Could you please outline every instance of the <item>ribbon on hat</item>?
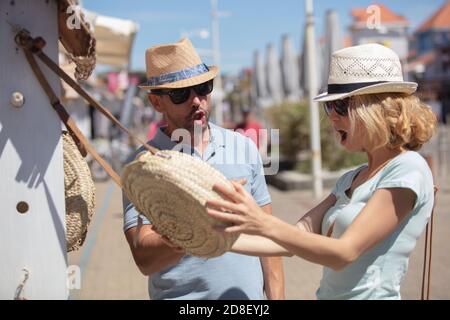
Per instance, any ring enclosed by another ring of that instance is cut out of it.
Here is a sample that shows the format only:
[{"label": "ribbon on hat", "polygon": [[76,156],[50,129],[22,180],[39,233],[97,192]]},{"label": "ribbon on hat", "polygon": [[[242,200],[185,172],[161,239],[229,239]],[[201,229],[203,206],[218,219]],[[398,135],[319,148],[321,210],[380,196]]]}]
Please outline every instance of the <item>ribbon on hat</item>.
[{"label": "ribbon on hat", "polygon": [[190,78],[201,75],[209,71],[209,68],[203,63],[198,65],[181,70],[169,73],[163,74],[153,77],[148,78],[147,82],[148,86],[158,86],[163,84],[170,83]]},{"label": "ribbon on hat", "polygon": [[334,94],[347,93],[369,86],[388,82],[390,81],[377,81],[375,82],[365,82],[346,84],[328,84],[328,94]]}]

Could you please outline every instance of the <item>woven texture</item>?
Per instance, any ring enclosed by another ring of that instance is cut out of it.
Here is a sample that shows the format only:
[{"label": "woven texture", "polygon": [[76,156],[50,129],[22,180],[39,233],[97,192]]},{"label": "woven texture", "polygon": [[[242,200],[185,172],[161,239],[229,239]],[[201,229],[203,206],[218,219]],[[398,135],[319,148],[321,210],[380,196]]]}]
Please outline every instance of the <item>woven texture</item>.
[{"label": "woven texture", "polygon": [[[216,66],[208,66],[209,71],[195,75],[190,74],[190,69],[194,67],[202,64],[201,59],[192,44],[190,40],[185,38],[173,44],[161,45],[152,47],[146,50],[146,60],[147,78],[166,78],[167,82],[156,84],[143,84],[139,86],[142,89],[180,88],[191,86],[211,80],[217,75],[219,70]],[[171,79],[168,75],[173,73],[179,73],[185,76],[177,80]]]},{"label": "woven texture", "polygon": [[201,257],[209,258],[221,255],[231,248],[238,236],[234,234],[225,234],[214,230],[212,226],[225,226],[224,223],[209,216],[206,211],[206,200],[211,199],[222,199],[212,188],[215,183],[221,183],[232,188],[231,183],[219,172],[204,162],[184,153],[173,151],[161,151],[161,154],[171,157],[166,158],[146,152],[139,154],[134,161],[127,165],[124,169],[122,177],[123,188],[128,198],[135,206],[138,212],[146,216],[157,229],[159,233],[169,238],[174,244],[183,248],[190,254]]},{"label": "woven texture", "polygon": [[71,136],[67,132],[63,132],[63,139],[64,176],[66,215],[66,232],[67,250],[68,252],[79,249],[86,237],[88,227],[93,216],[95,203],[95,188],[88,165],[81,155]]},{"label": "woven texture", "polygon": [[330,74],[331,77],[377,77],[394,78],[396,77],[400,79],[402,76],[400,61],[394,58],[379,58],[341,57],[337,56],[331,61]]},{"label": "woven texture", "polygon": [[402,69],[399,57],[393,50],[384,46],[377,44],[364,44],[335,51],[332,55],[330,65],[330,71],[328,84],[335,84],[380,81],[399,82],[403,81]]},{"label": "woven texture", "polygon": [[417,88],[417,83],[411,82],[404,82],[403,77],[401,63],[397,54],[391,49],[379,44],[371,43],[346,48],[335,51],[331,57],[328,81],[328,91],[315,97],[313,101],[327,101],[338,100],[357,95],[384,93],[392,93],[396,92],[400,93],[411,94],[415,92]]}]

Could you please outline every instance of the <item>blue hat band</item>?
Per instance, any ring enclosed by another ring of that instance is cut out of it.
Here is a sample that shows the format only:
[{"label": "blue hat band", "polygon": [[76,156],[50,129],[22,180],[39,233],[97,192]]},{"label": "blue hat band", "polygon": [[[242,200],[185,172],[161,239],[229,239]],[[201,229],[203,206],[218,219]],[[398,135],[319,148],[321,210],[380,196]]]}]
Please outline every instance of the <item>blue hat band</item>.
[{"label": "blue hat band", "polygon": [[159,75],[161,76],[152,77],[148,78],[147,83],[148,86],[157,86],[169,83],[177,82],[178,81],[187,79],[207,73],[210,69],[203,63],[189,68],[169,73]]}]

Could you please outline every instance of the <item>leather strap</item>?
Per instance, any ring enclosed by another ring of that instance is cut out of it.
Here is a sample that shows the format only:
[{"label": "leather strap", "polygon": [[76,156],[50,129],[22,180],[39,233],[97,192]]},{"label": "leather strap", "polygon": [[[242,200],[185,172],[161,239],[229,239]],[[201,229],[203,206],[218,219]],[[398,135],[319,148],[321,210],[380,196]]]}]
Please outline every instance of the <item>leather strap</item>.
[{"label": "leather strap", "polygon": [[121,180],[119,176],[111,167],[96,151],[84,136],[66,110],[62,105],[51,87],[40,69],[34,57],[30,51],[25,48],[24,51],[26,58],[35,75],[49,99],[52,106],[55,110],[60,118],[75,141],[82,154],[86,154],[86,150],[95,158],[111,177],[116,182],[119,187],[121,187]]},{"label": "leather strap", "polygon": [[334,229],[335,221],[333,221],[333,222],[330,226],[328,230],[326,235],[327,237],[331,237],[333,230]]},{"label": "leather strap", "polygon": [[157,154],[159,150],[149,145],[143,141],[133,134],[124,126],[103,106],[93,98],[75,81],[69,76],[44,53],[40,51],[35,54],[46,64],[46,65],[66,82],[70,86],[86,100],[91,105],[102,113],[110,120],[120,128],[124,132],[144,146],[147,150],[153,154]]},{"label": "leather strap", "polygon": [[[433,234],[434,216],[434,212],[436,201],[436,196],[438,191],[438,187],[434,186],[434,201],[433,208],[431,214],[430,221],[427,223],[425,237],[424,260],[422,280],[421,296],[421,300],[429,300],[430,298],[431,271],[432,253],[432,242]],[[426,282],[426,287],[424,286]]]},{"label": "leather strap", "polygon": [[16,37],[16,42],[36,55],[44,64],[61,78],[91,105],[102,113],[110,120],[131,137],[143,145],[147,150],[153,154],[157,154],[159,150],[149,145],[134,135],[124,126],[103,106],[93,98],[74,80],[68,75],[53,61],[41,50],[45,45],[45,40],[41,37],[32,38],[27,30],[21,29]]},{"label": "leather strap", "polygon": [[160,153],[159,150],[149,145],[134,135],[125,127],[104,107],[93,98],[41,50],[47,44],[42,37],[32,38],[28,30],[21,28],[17,33],[15,37],[15,42],[22,47],[26,58],[35,75],[49,99],[51,104],[73,138],[81,154],[85,157],[87,151],[93,156],[117,184],[121,188],[121,181],[119,176],[112,168],[96,151],[78,128],[73,120],[63,106],[46,79],[35,59],[33,54],[37,55],[43,63],[61,78],[87,101],[91,105],[102,113],[128,135],[143,145],[143,147],[153,154],[161,157],[168,158],[168,156]]}]

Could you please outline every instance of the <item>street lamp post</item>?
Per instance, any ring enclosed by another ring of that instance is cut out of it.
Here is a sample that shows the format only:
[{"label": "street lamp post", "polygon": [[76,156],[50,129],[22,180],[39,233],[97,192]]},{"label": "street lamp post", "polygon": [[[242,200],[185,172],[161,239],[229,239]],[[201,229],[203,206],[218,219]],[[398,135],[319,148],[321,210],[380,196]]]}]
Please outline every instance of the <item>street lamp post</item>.
[{"label": "street lamp post", "polygon": [[312,0],[305,0],[306,18],[306,40],[307,60],[307,64],[309,68],[308,80],[309,92],[309,100],[311,128],[311,148],[312,158],[313,180],[314,194],[316,198],[322,197],[323,189],[322,179],[321,156],[320,134],[319,111],[317,102],[313,102],[313,98],[317,93],[317,75],[316,52],[314,33],[313,4]]},{"label": "street lamp post", "polygon": [[[215,65],[220,68],[220,55],[219,20],[219,13],[217,9],[217,4],[218,0],[211,0],[212,30],[212,48],[213,60]],[[219,73],[215,80],[214,86],[216,94],[215,105],[215,121],[217,125],[222,125],[223,121],[223,105],[222,107],[223,96],[222,81],[219,68]]]}]

